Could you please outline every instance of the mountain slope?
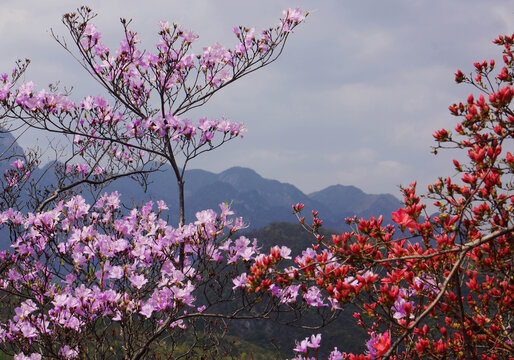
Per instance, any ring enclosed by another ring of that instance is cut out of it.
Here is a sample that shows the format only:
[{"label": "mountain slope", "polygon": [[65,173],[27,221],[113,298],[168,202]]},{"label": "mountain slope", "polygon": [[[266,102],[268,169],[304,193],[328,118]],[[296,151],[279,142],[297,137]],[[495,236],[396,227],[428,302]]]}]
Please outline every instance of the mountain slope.
[{"label": "mountain slope", "polygon": [[[185,173],[185,193],[186,215],[187,221],[194,220],[196,212],[208,208],[219,209],[218,205],[223,202],[228,202],[237,216],[242,216],[247,224],[253,229],[262,227],[274,221],[296,222],[296,218],[292,214],[292,205],[299,202],[305,205],[305,216],[309,216],[311,210],[319,211],[320,216],[327,226],[339,230],[344,228],[344,218],[356,216],[361,217],[377,216],[382,213],[386,215],[384,220],[390,218],[390,213],[397,210],[401,204],[394,196],[387,194],[370,195],[353,186],[335,185],[314,193],[307,195],[291,184],[281,182],[264,178],[251,169],[240,167],[234,167],[217,174],[201,170],[190,170]],[[178,211],[177,201],[178,195],[177,187],[169,171],[163,171],[150,176],[152,181],[146,194],[140,190],[130,189],[127,180],[113,184],[111,188],[130,195],[140,201],[144,199],[164,200],[170,208],[172,222],[176,222]]]},{"label": "mountain slope", "polygon": [[[210,208],[217,210],[220,203],[228,202],[237,216],[242,216],[251,229],[260,228],[277,221],[296,222],[291,206],[299,202],[305,205],[304,213],[308,222],[311,209],[318,212],[326,227],[341,230],[345,228],[344,218],[353,216],[364,217],[384,215],[384,221],[390,220],[390,213],[400,208],[400,202],[391,194],[367,194],[354,186],[335,185],[307,195],[291,184],[264,178],[251,169],[240,167],[233,167],[217,174],[203,170],[188,170],[185,174],[185,201],[187,221],[194,221],[196,212]],[[123,200],[127,206],[140,205],[149,201],[164,200],[171,209],[168,213],[170,223],[174,224],[178,223],[178,189],[173,173],[169,167],[164,167],[161,171],[151,174],[149,187],[144,191],[136,182],[128,178],[123,178],[109,185],[105,190],[109,192],[116,191],[121,192]],[[0,169],[9,168],[12,161],[12,155],[19,154],[23,151],[16,143],[12,135],[4,132],[0,137],[0,154],[4,154],[4,161],[0,161]],[[43,184],[55,184],[55,179],[51,171],[45,173],[45,167],[33,171],[34,176],[46,173],[39,181]],[[84,192],[89,201],[91,196]]]},{"label": "mountain slope", "polygon": [[382,213],[385,222],[391,222],[391,213],[396,210],[401,206],[401,202],[396,198],[390,194],[366,194],[361,190],[354,186],[334,185],[313,193],[309,194],[309,197],[322,203],[330,209],[332,216],[327,220],[326,225],[338,229],[342,228],[339,224],[343,223],[345,218],[354,216],[368,218],[371,216],[379,217]]}]

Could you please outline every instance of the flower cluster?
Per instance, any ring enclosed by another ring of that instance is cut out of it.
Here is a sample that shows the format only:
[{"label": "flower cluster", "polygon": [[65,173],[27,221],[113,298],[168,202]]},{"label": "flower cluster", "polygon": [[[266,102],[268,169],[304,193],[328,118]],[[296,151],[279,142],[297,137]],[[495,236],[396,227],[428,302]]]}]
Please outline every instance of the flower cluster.
[{"label": "flower cluster", "polygon": [[[90,168],[109,157],[111,162],[124,165],[130,172],[144,166],[142,159],[174,162],[176,157],[184,156],[184,164],[201,153],[215,149],[224,143],[241,135],[246,130],[242,124],[228,121],[224,116],[215,120],[200,118],[196,123],[181,115],[205,103],[221,88],[249,73],[272,62],[281,53],[275,50],[283,47],[292,29],[305,20],[305,16],[299,9],[288,9],[278,26],[262,31],[260,38],[254,30],[242,27],[235,32],[240,42],[235,49],[228,49],[218,44],[204,48],[201,54],[191,53],[191,45],[199,36],[174,23],[160,22],[159,40],[154,51],[138,49],[139,39],[137,33],[128,28],[129,21],[122,20],[125,35],[118,49],[112,51],[102,43],[102,35],[91,21],[95,16],[89,8],[83,6],[76,13],[66,14],[63,19],[78,49],[84,65],[105,88],[114,101],[109,101],[103,96],[87,96],[78,103],[72,101],[68,95],[59,93],[56,88],[37,90],[32,80],[15,87],[16,82],[25,68],[21,65],[11,75],[3,74],[1,78],[0,102],[13,117],[21,116],[27,125],[72,136],[75,155],[90,158],[89,164]],[[116,173],[120,170],[113,164],[107,172]]]},{"label": "flower cluster", "polygon": [[[238,262],[240,256],[244,261],[253,260],[257,248],[248,246],[249,240],[244,237],[235,240],[235,246],[229,246],[231,240],[223,240],[225,227],[233,234],[240,225],[240,219],[233,224],[226,216],[231,212],[225,204],[221,205],[222,215],[211,210],[199,212],[194,223],[177,228],[170,227],[159,216],[159,211],[166,208],[161,202],[156,213],[152,201],[139,209],[135,208],[125,215],[121,212],[119,193],[104,194],[93,207],[79,195],[49,211],[25,216],[8,211],[0,215],[1,223],[15,223],[26,228],[27,232],[12,245],[12,252],[2,251],[2,259],[11,258],[15,263],[0,284],[2,289],[23,296],[15,310],[15,316],[0,325],[0,343],[34,344],[45,338],[58,338],[63,334],[83,334],[91,324],[119,323],[176,318],[174,325],[186,326],[181,317],[186,317],[190,309],[195,309],[196,299],[194,292],[198,283],[202,281],[209,263],[218,264],[225,259],[228,264]],[[70,343],[60,343],[60,352],[66,358],[77,358],[79,351],[85,350],[77,338]],[[182,266],[178,260],[182,250],[186,256]]]},{"label": "flower cluster", "polygon": [[[308,356],[310,349],[314,350],[316,356],[320,347],[321,339],[321,334],[317,334],[306,338],[300,342],[296,342],[296,346],[293,351],[300,353],[296,357],[290,360],[314,360],[317,358]],[[346,354],[338,351],[337,347],[329,354],[328,360],[343,360]]]},{"label": "flower cluster", "polygon": [[31,177],[31,171],[27,168],[24,160],[20,159],[16,159],[11,165],[11,168],[5,171],[4,176],[6,183],[6,187],[9,188],[13,187],[17,187],[19,182],[27,179]]},{"label": "flower cluster", "polygon": [[[359,325],[366,329],[370,337],[363,355],[336,353],[340,359],[425,358],[467,358],[500,359],[509,357],[514,351],[511,327],[514,307],[514,287],[512,279],[514,197],[511,179],[514,168],[514,157],[510,151],[514,128],[514,117],[510,108],[514,93],[512,86],[514,59],[511,48],[514,44],[514,36],[501,36],[494,42],[504,47],[504,67],[494,76],[495,61],[475,63],[476,76],[467,78],[460,70],[456,73],[456,82],[471,84],[483,92],[477,97],[469,95],[466,101],[450,106],[450,112],[460,119],[453,133],[445,129],[439,130],[433,135],[438,145],[433,149],[460,148],[467,156],[467,161],[452,160],[458,176],[442,178],[428,187],[428,197],[434,200],[439,212],[431,217],[426,214],[426,206],[416,192],[416,181],[402,189],[404,206],[392,213],[393,224],[383,225],[383,217],[366,219],[349,218],[346,223],[353,229],[327,239],[318,232],[323,223],[314,211],[312,224],[308,225],[301,213],[303,204],[294,205],[293,210],[301,224],[314,235],[316,243],[294,259],[296,265],[281,272],[273,260],[255,262],[248,286],[251,290],[272,289],[272,295],[279,297],[290,288],[303,292],[303,299],[311,306],[321,307],[330,305],[336,311],[348,303],[357,304],[362,310],[353,314]],[[309,343],[318,346],[320,342],[307,339],[298,343],[295,349],[301,359],[308,358]]]},{"label": "flower cluster", "polygon": [[[293,29],[305,20],[306,14],[297,9],[287,9],[277,26],[259,32],[247,27],[233,28],[239,44],[229,49],[217,43],[194,55],[191,46],[199,35],[176,24],[160,21],[157,44],[153,48],[141,50],[138,34],[129,27],[130,21],[121,19],[124,35],[117,49],[111,50],[102,42],[103,36],[92,20],[96,15],[87,7],[82,7],[62,17],[72,42],[55,39],[71,52],[67,44],[74,43],[79,61],[102,86],[106,95],[88,96],[75,103],[68,92],[60,93],[55,85],[40,91],[31,80],[17,85],[29,62],[19,63],[13,71],[0,77],[0,106],[7,117],[20,119],[26,126],[69,136],[71,154],[63,167],[56,170],[60,178],[52,189],[35,189],[37,203],[40,194],[51,194],[27,214],[11,209],[0,213],[0,223],[14,230],[12,250],[0,252],[3,264],[0,273],[0,290],[13,296],[8,308],[14,310],[0,319],[0,346],[18,359],[37,359],[45,357],[72,359],[94,351],[94,358],[139,358],[151,355],[170,334],[174,335],[202,316],[217,318],[222,315],[204,313],[217,302],[240,302],[234,295],[243,293],[247,310],[262,300],[255,284],[281,298],[279,305],[296,301],[299,286],[273,286],[265,274],[269,266],[290,258],[290,249],[274,247],[271,255],[260,254],[256,243],[244,237],[233,239],[233,234],[244,226],[242,219],[234,218],[227,204],[222,204],[220,213],[210,210],[198,212],[196,221],[186,224],[184,205],[184,173],[190,160],[243,134],[245,127],[226,118],[190,120],[185,113],[204,104],[220,89],[277,59]],[[94,189],[123,176],[145,176],[165,161],[172,167],[179,190],[179,227],[171,227],[160,216],[166,205],[158,201],[156,210],[151,202],[139,208],[124,211],[117,193],[103,195],[91,206],[83,197],[69,195],[78,185],[90,184]],[[5,177],[9,187],[16,188],[30,173],[22,161],[15,161]],[[314,288],[304,295],[309,303],[316,304],[322,300]],[[265,319],[269,311],[258,316]]]}]

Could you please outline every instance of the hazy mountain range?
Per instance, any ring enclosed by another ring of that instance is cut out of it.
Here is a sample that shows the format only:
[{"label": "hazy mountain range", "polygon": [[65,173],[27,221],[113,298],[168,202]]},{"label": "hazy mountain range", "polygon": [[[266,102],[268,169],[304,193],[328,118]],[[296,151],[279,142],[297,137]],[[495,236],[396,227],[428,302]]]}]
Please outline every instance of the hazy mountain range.
[{"label": "hazy mountain range", "polygon": [[[193,220],[197,211],[208,208],[218,209],[219,203],[227,201],[237,216],[242,216],[251,228],[260,228],[272,222],[282,221],[289,222],[297,222],[296,218],[292,213],[292,205],[299,202],[305,204],[304,215],[309,221],[311,210],[319,211],[319,216],[324,222],[325,227],[342,230],[345,217],[366,217],[383,214],[387,215],[384,220],[389,220],[391,212],[398,210],[401,204],[399,200],[390,194],[367,194],[355,186],[334,185],[310,194],[305,194],[293,185],[269,179],[264,178],[251,169],[240,167],[233,167],[217,174],[202,170],[190,170],[186,172],[185,181],[185,194],[186,214],[187,220]],[[170,171],[156,173],[151,178],[152,182],[149,186],[146,194],[134,188],[134,184],[129,179],[113,184],[111,188],[116,189],[123,194],[130,194],[136,202],[149,198],[164,200],[170,208],[173,223],[178,212],[177,202],[178,194],[177,188]]]},{"label": "hazy mountain range", "polygon": [[[296,218],[292,213],[292,205],[299,202],[305,204],[304,215],[309,222],[311,210],[317,210],[324,223],[324,227],[339,230],[343,229],[345,217],[362,217],[377,216],[384,213],[384,221],[390,220],[390,214],[401,206],[400,201],[391,194],[368,194],[354,186],[334,185],[310,194],[305,194],[294,185],[264,178],[251,169],[240,167],[233,167],[217,174],[202,170],[188,170],[185,175],[185,200],[187,221],[194,221],[196,212],[208,208],[219,210],[218,204],[228,202],[237,216],[242,216],[251,229],[261,228],[272,222],[297,222]],[[165,166],[162,170],[150,175],[150,183],[145,192],[135,181],[125,178],[112,183],[105,191],[112,191],[116,190],[122,194],[122,198],[127,205],[141,204],[150,200],[164,200],[170,208],[169,214],[171,223],[176,223],[178,216],[178,192],[173,172]],[[0,153],[18,153],[23,150],[15,143],[11,145],[14,138],[6,132],[0,139]],[[51,184],[55,181],[50,174],[42,183]],[[4,161],[0,166],[4,171],[9,165]]]}]

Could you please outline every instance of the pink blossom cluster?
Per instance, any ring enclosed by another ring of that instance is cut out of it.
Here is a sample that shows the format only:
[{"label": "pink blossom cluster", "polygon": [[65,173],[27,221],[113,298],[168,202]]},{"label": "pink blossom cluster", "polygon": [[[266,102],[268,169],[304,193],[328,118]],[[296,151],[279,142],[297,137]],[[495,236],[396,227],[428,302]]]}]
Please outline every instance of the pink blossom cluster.
[{"label": "pink blossom cluster", "polygon": [[[23,350],[15,355],[15,359],[37,360],[49,354],[41,350],[41,343],[50,344],[52,356],[68,359],[77,358],[84,349],[79,337],[100,324],[120,324],[136,322],[157,327],[186,328],[189,317],[204,312],[207,306],[198,306],[196,290],[210,280],[218,266],[234,269],[227,281],[234,291],[257,292],[255,274],[239,273],[240,266],[262,268],[291,258],[288,247],[273,247],[269,256],[260,253],[256,243],[245,237],[232,238],[234,233],[245,226],[241,218],[234,218],[228,204],[220,204],[220,213],[210,210],[199,211],[194,222],[176,227],[169,226],[159,215],[168,207],[162,202],[152,203],[127,211],[122,211],[119,194],[115,192],[101,196],[95,204],[89,204],[79,195],[60,201],[47,211],[25,214],[12,208],[0,213],[0,224],[15,229],[18,235],[8,251],[0,251],[0,260],[12,264],[0,279],[0,288],[16,297],[15,313],[0,324],[0,344]],[[184,116],[186,112],[207,102],[219,89],[245,75],[274,61],[280,53],[290,33],[308,15],[297,9],[287,9],[278,26],[258,32],[253,28],[233,28],[239,43],[231,50],[217,43],[194,55],[190,45],[199,37],[194,32],[166,22],[159,22],[159,39],[154,49],[140,51],[138,34],[128,28],[129,22],[122,20],[124,35],[117,50],[111,51],[102,41],[102,35],[91,21],[94,15],[86,6],[75,12],[62,17],[78,49],[82,63],[102,85],[111,99],[101,96],[87,96],[77,103],[56,90],[38,90],[32,81],[15,86],[27,65],[18,65],[11,74],[0,75],[0,104],[13,117],[19,117],[30,126],[71,136],[73,156],[81,157],[84,162],[69,161],[64,173],[74,176],[98,176],[123,167],[137,173],[140,159],[164,158],[177,168],[176,156],[184,156],[183,170],[190,159],[246,132],[242,123],[229,122],[225,117],[213,120],[204,117],[195,122]],[[311,306],[325,306],[325,300],[314,286],[304,290],[294,284],[276,285],[265,279],[262,289],[279,298],[281,304],[292,304],[302,292],[303,299]],[[8,186],[13,187],[31,175],[23,160],[16,160],[5,176]],[[293,280],[293,270],[286,277]],[[178,174],[177,183],[184,184]],[[269,268],[264,275],[272,275]]]},{"label": "pink blossom cluster", "polygon": [[[371,333],[371,339],[366,344],[367,352],[366,356],[356,356],[352,354],[341,353],[336,346],[329,355],[328,360],[359,359],[373,360],[378,359],[390,348],[391,342],[390,333],[387,331],[382,334]],[[293,351],[300,353],[291,360],[316,360],[321,341],[321,334],[308,336],[300,342],[296,341],[296,345]],[[309,356],[310,350],[314,350],[314,356]]]},{"label": "pink blossom cluster", "polygon": [[[2,251],[2,260],[11,259],[15,264],[0,284],[2,289],[29,296],[15,308],[15,316],[6,323],[0,323],[0,341],[4,343],[17,342],[31,343],[69,331],[80,333],[88,325],[100,319],[118,322],[133,316],[156,320],[188,313],[187,309],[194,309],[196,283],[204,277],[201,262],[219,263],[225,259],[228,264],[243,260],[252,261],[257,253],[256,244],[243,237],[236,239],[233,246],[230,240],[223,240],[225,228],[232,234],[243,225],[240,219],[226,219],[232,213],[226,204],[222,204],[220,215],[210,209],[197,213],[197,221],[175,229],[159,218],[159,212],[167,207],[159,201],[157,213],[151,201],[139,209],[135,208],[124,216],[120,209],[120,196],[117,192],[103,195],[93,207],[78,195],[48,211],[25,216],[11,210],[0,213],[0,223],[18,225],[26,228],[26,232],[12,244],[12,252]],[[70,358],[75,358],[78,352],[76,343],[62,344],[61,352]],[[182,266],[179,261],[181,247],[186,255]],[[179,318],[172,326],[186,326]],[[36,354],[28,356],[20,354],[19,358],[38,358]],[[52,264],[61,261],[60,267]]]},{"label": "pink blossom cluster", "polygon": [[[140,105],[149,97],[152,90],[176,90],[185,86],[189,75],[194,74],[195,79],[193,83],[201,88],[205,86],[215,89],[230,81],[239,70],[240,65],[247,61],[247,53],[264,53],[271,50],[296,26],[305,20],[306,14],[297,9],[289,9],[284,12],[284,17],[276,28],[261,31],[261,37],[256,37],[254,28],[249,29],[241,27],[233,29],[240,42],[234,49],[227,49],[217,43],[203,49],[203,54],[190,53],[191,45],[198,37],[194,32],[185,30],[179,25],[161,21],[159,34],[160,38],[155,52],[146,51],[142,52],[137,47],[139,40],[137,33],[127,29],[118,49],[114,53],[99,40],[103,37],[94,24],[88,22],[81,34],[77,34],[77,39],[89,60],[93,65],[93,70],[107,82],[120,85],[130,90],[130,96],[135,105]],[[204,85],[198,85],[196,74],[202,74]]]},{"label": "pink blossom cluster", "polygon": [[303,12],[298,8],[290,8],[288,9],[283,11],[284,18],[281,21],[282,30],[285,32],[289,32],[292,31],[292,28],[300,23],[305,21],[305,19],[308,14]]},{"label": "pink blossom cluster", "polygon": [[169,114],[163,118],[159,116],[153,118],[139,119],[129,122],[126,126],[127,133],[133,137],[139,137],[148,136],[148,132],[151,134],[155,134],[161,137],[168,136],[175,142],[183,142],[189,140],[197,135],[200,137],[199,144],[203,144],[212,140],[217,131],[225,135],[223,136],[235,137],[246,131],[242,123],[233,123],[227,120],[223,117],[219,120],[209,120],[205,117],[200,119],[196,125],[190,119],[181,119],[180,117]]},{"label": "pink blossom cluster", "polygon": [[[35,85],[31,80],[19,86],[16,92],[15,99],[16,103],[24,109],[28,111],[34,112],[38,111],[46,113],[52,113],[52,114],[64,112],[68,113],[75,110],[75,103],[66,96],[65,95],[48,92],[43,89],[37,92],[34,92]],[[0,94],[0,100],[7,100],[10,95],[15,95],[10,92],[4,92]],[[3,87],[7,87],[7,83],[6,85]]]},{"label": "pink blossom cluster", "polygon": [[[306,338],[299,342],[297,340],[294,351],[300,353],[291,360],[316,360],[317,357],[311,357],[308,355],[311,349],[317,354],[320,347],[321,339],[321,334],[317,334]],[[337,346],[329,355],[328,360],[342,360],[346,358],[346,354],[338,351]]]},{"label": "pink blossom cluster", "polygon": [[[222,142],[241,135],[246,130],[242,123],[231,122],[223,116],[219,119],[211,120],[201,117],[196,124],[189,119],[183,119],[175,115],[157,116],[125,121],[122,114],[114,110],[107,100],[99,95],[95,97],[88,96],[77,106],[66,96],[59,94],[52,94],[43,90],[35,92],[33,83],[29,82],[21,85],[15,92],[7,94],[12,96],[16,104],[20,105],[25,111],[32,113],[47,113],[81,119],[72,130],[75,134],[73,142],[82,152],[89,147],[103,147],[109,145],[112,141],[107,141],[107,133],[117,132],[123,141],[121,146],[110,146],[112,154],[118,160],[129,162],[141,154],[134,152],[139,142],[149,138],[160,138],[167,137],[181,145],[191,141],[198,146],[211,143],[216,133],[223,134]],[[133,146],[129,145],[132,138],[137,142]],[[126,123],[121,129],[117,127],[119,123]],[[80,169],[76,169],[80,174],[85,172]]]},{"label": "pink blossom cluster", "polygon": [[4,174],[4,178],[6,182],[6,188],[13,188],[17,187],[19,182],[27,179],[31,177],[31,171],[27,167],[24,160],[20,159],[17,159],[11,164],[11,168],[6,170]]}]

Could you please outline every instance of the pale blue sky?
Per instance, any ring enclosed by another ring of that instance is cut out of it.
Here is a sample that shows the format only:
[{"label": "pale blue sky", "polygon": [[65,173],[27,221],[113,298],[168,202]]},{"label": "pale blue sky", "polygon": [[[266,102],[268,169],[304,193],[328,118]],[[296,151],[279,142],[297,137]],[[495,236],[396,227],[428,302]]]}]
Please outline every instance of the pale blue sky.
[{"label": "pale blue sky", "polygon": [[[453,175],[448,154],[436,157],[430,154],[433,132],[442,127],[453,128],[455,121],[446,109],[451,102],[463,100],[472,89],[454,84],[453,74],[458,67],[468,74],[474,61],[501,57],[491,40],[499,34],[514,32],[514,1],[472,1],[468,0],[438,1],[348,1],[342,0],[320,1],[269,1],[205,0],[175,1],[93,0],[86,3],[99,13],[96,23],[108,45],[116,48],[121,36],[120,17],[133,18],[132,28],[138,31],[145,47],[154,48],[158,20],[176,22],[200,35],[196,51],[217,41],[227,46],[235,46],[236,40],[231,31],[233,25],[254,26],[259,29],[276,24],[283,8],[299,6],[312,12],[305,23],[296,29],[280,61],[240,81],[219,94],[192,116],[220,117],[223,113],[232,120],[244,122],[248,130],[243,140],[236,140],[192,163],[192,167],[218,172],[235,165],[253,168],[263,176],[294,184],[307,193],[334,184],[355,185],[367,192],[388,192],[398,196],[397,184],[407,184],[416,179],[424,186],[440,175]],[[76,96],[99,91],[78,64],[50,38],[49,28],[65,36],[65,29],[60,20],[61,15],[79,6],[82,2],[69,0],[23,1],[5,1],[0,2],[0,72],[10,71],[16,58],[31,58],[32,62],[27,77],[41,87],[58,79],[64,85],[76,87]],[[32,137],[22,139],[21,144],[26,147],[34,142]]]}]

